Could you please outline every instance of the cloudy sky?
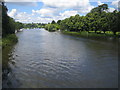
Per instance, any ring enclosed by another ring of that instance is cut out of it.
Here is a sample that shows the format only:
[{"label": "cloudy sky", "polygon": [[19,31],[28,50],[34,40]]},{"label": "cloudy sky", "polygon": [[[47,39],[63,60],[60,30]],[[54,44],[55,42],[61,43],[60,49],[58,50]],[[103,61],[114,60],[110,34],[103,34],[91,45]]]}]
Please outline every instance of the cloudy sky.
[{"label": "cloudy sky", "polygon": [[94,0],[19,0],[21,1],[17,0],[16,1],[14,0],[5,0],[6,2],[6,3],[8,10],[8,14],[9,16],[14,18],[17,22],[18,21],[25,23],[32,23],[30,22],[39,23],[47,23],[53,21],[51,20],[55,20],[55,21],[64,19],[68,17],[76,15],[76,14],[85,15],[93,8],[104,3],[108,5],[110,9],[108,10],[111,12],[119,7],[118,5],[118,1],[120,1],[120,0],[98,0],[100,1]]}]

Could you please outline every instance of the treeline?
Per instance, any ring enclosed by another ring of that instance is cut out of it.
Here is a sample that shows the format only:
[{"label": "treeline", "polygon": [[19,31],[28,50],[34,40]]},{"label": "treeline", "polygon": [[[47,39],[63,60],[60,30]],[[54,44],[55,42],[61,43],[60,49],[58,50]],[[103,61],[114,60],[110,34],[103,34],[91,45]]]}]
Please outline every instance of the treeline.
[{"label": "treeline", "polygon": [[59,30],[60,28],[60,24],[61,20],[58,20],[57,23],[53,20],[52,22],[45,25],[45,29],[52,32],[53,31]]},{"label": "treeline", "polygon": [[24,23],[24,28],[30,28],[28,29],[35,28],[44,28],[45,24],[43,23]]},{"label": "treeline", "polygon": [[17,30],[18,30],[24,27],[24,25],[23,24],[19,22],[15,22],[15,20],[13,18],[9,17],[7,13],[8,11],[7,7],[5,6],[4,2],[1,2],[0,4],[2,8],[2,37],[5,37],[10,34],[14,34],[16,29]]},{"label": "treeline", "polygon": [[4,2],[0,2],[0,7],[2,7],[2,41],[0,41],[0,46],[1,44],[3,49],[5,49],[5,47],[7,47],[11,48],[18,40],[17,36],[15,34],[15,30],[18,30],[24,27],[24,26],[25,25],[20,22],[16,22],[13,18],[9,17],[7,13],[8,11],[7,7],[6,7]]},{"label": "treeline", "polygon": [[63,31],[81,32],[84,31],[88,32],[88,33],[92,31],[96,33],[100,33],[103,32],[104,34],[108,31],[113,32],[114,36],[115,35],[117,34],[115,33],[120,31],[120,25],[118,25],[120,22],[120,12],[116,10],[115,10],[112,12],[107,11],[109,10],[109,9],[107,4],[101,4],[103,5],[99,5],[99,6],[94,8],[87,14],[85,15],[87,16],[81,16],[78,14],[74,16],[72,16],[63,20],[58,20],[57,22],[53,21],[49,24],[46,25],[45,28],[46,29],[50,31],[52,31],[59,30],[59,29]]}]

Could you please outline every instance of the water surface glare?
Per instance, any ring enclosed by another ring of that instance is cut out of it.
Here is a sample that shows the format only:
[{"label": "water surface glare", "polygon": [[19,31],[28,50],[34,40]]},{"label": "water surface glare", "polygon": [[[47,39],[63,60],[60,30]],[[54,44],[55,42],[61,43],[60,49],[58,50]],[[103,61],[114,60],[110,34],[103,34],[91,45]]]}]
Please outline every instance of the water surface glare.
[{"label": "water surface glare", "polygon": [[49,32],[43,29],[32,29],[30,30],[25,30],[22,32],[17,33],[18,39],[19,37],[19,42],[15,45],[12,51],[14,59],[9,61],[9,65],[11,69],[11,71],[8,76],[7,80],[3,80],[3,87],[16,88],[16,87],[21,88],[52,88],[50,87],[57,88],[109,88],[117,88],[118,86],[118,59],[117,44],[116,44],[112,42],[87,39],[83,38],[79,38],[67,35],[62,34],[59,32]]}]

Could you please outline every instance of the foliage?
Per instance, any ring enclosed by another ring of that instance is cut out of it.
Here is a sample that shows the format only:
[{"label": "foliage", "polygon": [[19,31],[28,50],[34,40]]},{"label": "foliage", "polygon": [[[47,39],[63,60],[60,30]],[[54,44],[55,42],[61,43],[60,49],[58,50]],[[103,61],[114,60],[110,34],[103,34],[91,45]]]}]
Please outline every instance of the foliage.
[{"label": "foliage", "polygon": [[24,24],[20,22],[15,22],[15,29],[18,30],[24,28]]},{"label": "foliage", "polygon": [[[108,31],[112,31],[115,36],[117,31],[118,32],[120,31],[119,28],[120,26],[118,25],[120,22],[120,12],[115,10],[116,11],[110,12],[108,12],[108,5],[106,4],[102,4],[104,5],[101,5],[92,9],[86,16],[79,16],[78,14],[74,16],[72,16],[69,18],[67,18],[61,21],[60,25],[60,29],[62,30],[71,31],[78,32],[85,31],[89,32],[90,31],[95,31],[95,33],[98,33],[97,31],[103,31],[103,33],[106,33]],[[99,32],[100,33],[102,32]]]},{"label": "foliage", "polygon": [[2,3],[2,4],[0,4],[1,5],[2,5],[2,33],[2,37],[5,37],[9,34],[14,34],[16,29],[20,29],[23,28],[23,24],[19,22],[15,22],[15,20],[7,15],[7,11],[8,11],[7,7],[5,6],[3,2]]},{"label": "foliage", "polygon": [[0,45],[2,45],[2,49],[3,48],[7,46],[11,46],[18,41],[18,39],[16,35],[15,34],[15,30],[23,28],[23,24],[19,22],[15,22],[15,20],[13,18],[9,17],[7,13],[8,9],[7,8],[4,4],[4,3],[3,1],[0,5],[2,8],[2,39],[0,41]]},{"label": "foliage", "polygon": [[24,28],[44,28],[45,26],[45,24],[41,23],[25,23],[24,26]]},{"label": "foliage", "polygon": [[[120,25],[118,25],[120,22],[120,12],[116,10],[112,12],[108,12],[108,8],[109,9],[107,4],[101,4],[103,5],[99,5],[99,6],[94,8],[87,14],[85,15],[87,16],[81,16],[78,14],[74,16],[72,16],[63,20],[58,20],[56,24],[54,20],[51,23],[51,24],[46,25],[46,29],[53,30],[51,29],[58,30],[65,31],[78,32],[82,32],[87,31],[88,33],[92,31],[93,31],[97,34],[101,34],[102,33],[106,34],[107,30],[108,31],[114,32],[113,33],[115,36],[117,32],[120,32]],[[54,26],[58,26],[57,28]]]},{"label": "foliage", "polygon": [[55,24],[56,22],[54,20],[50,23],[52,24]]},{"label": "foliage", "polygon": [[11,46],[18,41],[18,39],[16,35],[14,34],[10,34],[8,35],[2,39],[2,48],[5,48],[7,46]]},{"label": "foliage", "polygon": [[59,29],[59,25],[57,24],[47,24],[46,26],[45,24],[45,29],[52,32],[53,31],[55,31]]},{"label": "foliage", "polygon": [[98,31],[96,32],[99,33],[100,32],[101,34],[97,34],[93,31],[86,32],[88,31],[76,32],[66,31],[62,31],[63,34],[66,34],[78,37],[81,37],[95,39],[100,39],[98,40],[102,39],[100,40],[105,39],[103,40],[108,39],[108,37],[112,38],[110,37],[118,38],[119,36],[118,32],[116,35],[112,35],[114,34],[110,31],[106,32],[106,34],[103,33],[103,31]]}]

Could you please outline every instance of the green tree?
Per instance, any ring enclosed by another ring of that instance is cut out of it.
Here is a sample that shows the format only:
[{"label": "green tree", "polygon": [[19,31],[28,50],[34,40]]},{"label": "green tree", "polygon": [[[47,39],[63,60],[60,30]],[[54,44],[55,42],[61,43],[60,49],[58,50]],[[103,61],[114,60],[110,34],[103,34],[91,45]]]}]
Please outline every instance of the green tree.
[{"label": "green tree", "polygon": [[4,4],[4,2],[2,2],[2,35],[3,37],[9,34],[13,34],[15,31],[15,24],[14,26],[15,22],[14,19],[8,16],[7,13],[8,9],[7,8]]},{"label": "green tree", "polygon": [[59,26],[61,22],[61,20],[58,20],[57,23]]},{"label": "green tree", "polygon": [[56,22],[54,20],[50,23],[52,24],[55,24]]}]

